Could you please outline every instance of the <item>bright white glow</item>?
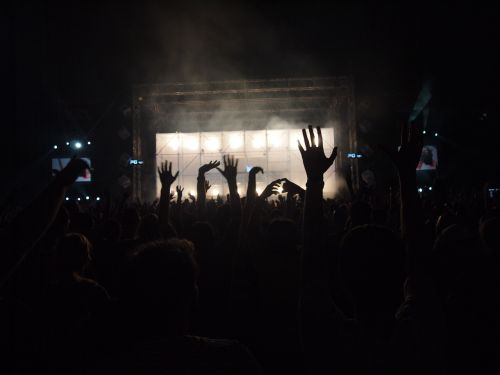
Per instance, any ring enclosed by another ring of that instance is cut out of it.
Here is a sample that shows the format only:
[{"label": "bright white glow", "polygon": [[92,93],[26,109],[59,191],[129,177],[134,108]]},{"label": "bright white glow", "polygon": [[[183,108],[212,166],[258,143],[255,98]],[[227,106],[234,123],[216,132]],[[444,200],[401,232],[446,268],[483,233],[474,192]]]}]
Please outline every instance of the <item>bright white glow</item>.
[{"label": "bright white glow", "polygon": [[53,146],[54,149],[58,149],[58,146],[56,145]]},{"label": "bright white glow", "polygon": [[66,197],[65,200],[68,201],[69,199],[69,197]]},{"label": "bright white glow", "polygon": [[86,196],[86,200],[89,200],[91,198],[88,196]]},{"label": "bright white glow", "polygon": [[66,142],[66,145],[69,146],[71,144],[68,142]]},{"label": "bright white glow", "polygon": [[263,191],[259,188],[256,188],[256,191],[259,196],[262,192]]},{"label": "bright white glow", "polygon": [[[268,130],[246,130],[182,133],[156,133],[156,165],[166,160],[171,161],[181,172],[177,183],[185,187],[183,198],[188,198],[188,191],[196,197],[196,189],[194,185],[199,166],[211,160],[218,160],[222,162],[223,154],[233,154],[239,159],[240,173],[254,166],[261,166],[266,170],[264,175],[258,174],[256,190],[261,194],[267,184],[272,180],[279,177],[286,177],[303,187],[307,181],[297,144],[298,139],[303,143],[301,128],[286,129],[275,126]],[[218,181],[222,177],[215,171],[211,171],[208,178],[213,185],[206,195],[211,198],[220,195],[225,196],[227,188]],[[333,127],[324,127],[322,131],[324,142],[325,154],[329,155],[334,145],[334,134]],[[331,198],[337,189],[337,185],[333,168],[327,173],[329,177],[325,180],[324,195]],[[156,176],[156,195],[160,197],[161,185],[158,176]],[[238,187],[243,197],[247,189],[242,185]],[[74,140],[70,145],[74,147]],[[269,153],[263,152],[269,149]],[[427,192],[427,186],[423,187]],[[86,196],[82,196],[83,202]]]},{"label": "bright white glow", "polygon": [[428,190],[431,191],[432,191],[432,187],[429,187]]},{"label": "bright white glow", "polygon": [[426,134],[426,131],[424,129],[422,133],[425,134]]},{"label": "bright white glow", "polygon": [[87,144],[90,145],[91,145],[91,141],[88,141]]},{"label": "bright white glow", "polygon": [[264,138],[257,135],[254,137],[253,138],[252,143],[252,147],[255,149],[261,149],[265,146],[265,142]]},{"label": "bright white glow", "polygon": [[279,134],[269,134],[268,136],[268,140],[271,147],[277,148],[281,146],[282,144],[282,136],[281,138]]},{"label": "bright white glow", "polygon": [[76,149],[80,149],[82,147],[82,143],[77,141],[74,145]]},{"label": "bright white glow", "polygon": [[422,188],[418,188],[418,192],[421,193],[423,192],[423,189]]},{"label": "bright white glow", "polygon": [[96,200],[99,201],[100,201],[100,197],[96,197]]},{"label": "bright white glow", "polygon": [[434,135],[436,138],[438,135],[437,131]]},{"label": "bright white glow", "polygon": [[205,146],[208,151],[216,151],[220,149],[220,143],[218,139],[214,137],[208,137],[205,141]]},{"label": "bright white glow", "polygon": [[193,151],[197,151],[199,148],[198,136],[188,136],[184,135],[183,140],[183,144],[186,149]]},{"label": "bright white glow", "polygon": [[82,199],[79,197],[76,199],[79,201]]},{"label": "bright white glow", "polygon": [[239,149],[242,147],[243,143],[243,141],[242,136],[236,135],[232,135],[229,141],[230,148],[233,150]]},{"label": "bright white glow", "polygon": [[170,139],[169,146],[171,150],[177,151],[179,147],[179,142],[177,138],[177,137]]}]

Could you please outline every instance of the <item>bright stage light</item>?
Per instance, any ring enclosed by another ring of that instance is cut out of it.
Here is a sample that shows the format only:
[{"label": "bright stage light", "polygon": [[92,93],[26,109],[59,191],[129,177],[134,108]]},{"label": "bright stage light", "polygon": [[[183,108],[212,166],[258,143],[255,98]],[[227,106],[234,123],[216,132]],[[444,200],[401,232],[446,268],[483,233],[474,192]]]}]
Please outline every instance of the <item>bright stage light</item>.
[{"label": "bright stage light", "polygon": [[197,151],[199,148],[198,136],[192,136],[184,135],[183,140],[183,145],[185,149],[192,151]]},{"label": "bright stage light", "polygon": [[179,142],[177,138],[176,136],[176,138],[172,138],[169,144],[169,146],[172,150],[177,151],[179,147]]},{"label": "bright stage light", "polygon": [[243,144],[243,141],[242,136],[234,135],[230,137],[229,144],[231,149],[234,150],[241,148]]},{"label": "bright stage light", "polygon": [[88,141],[87,144],[90,145],[91,145],[91,141]]},{"label": "bright stage light", "polygon": [[435,134],[434,132],[434,136],[437,137],[438,135],[437,131]]},{"label": "bright stage light", "polygon": [[265,140],[261,137],[257,135],[257,136],[254,137],[252,141],[252,147],[255,149],[260,149],[264,148],[265,144]]},{"label": "bright stage light", "polygon": [[96,197],[96,201],[100,201],[100,197]]},{"label": "bright stage light", "polygon": [[86,196],[86,200],[89,200],[91,198],[88,196]]},{"label": "bright stage light", "polygon": [[282,144],[282,136],[281,138],[279,134],[268,134],[268,141],[271,147],[277,148],[281,146]]},{"label": "bright stage light", "polygon": [[70,142],[66,142],[66,145],[69,146],[70,144]]},{"label": "bright stage light", "polygon": [[423,132],[424,136],[426,134],[426,130],[423,130],[422,134]]},{"label": "bright stage light", "polygon": [[56,145],[53,146],[54,149],[58,149],[58,146]]},{"label": "bright stage light", "polygon": [[79,197],[76,199],[79,201],[82,199]]},{"label": "bright stage light", "polygon": [[423,192],[423,189],[422,188],[418,188],[418,192],[421,193]]},{"label": "bright stage light", "polygon": [[220,143],[218,139],[214,137],[210,137],[205,140],[205,146],[208,151],[216,151],[220,149]]},{"label": "bright stage light", "polygon": [[65,200],[68,201],[69,201],[69,197],[66,197]]},{"label": "bright stage light", "polygon": [[82,143],[78,141],[76,142],[75,142],[74,146],[77,150],[78,149],[82,148]]},{"label": "bright stage light", "polygon": [[432,187],[429,187],[428,190],[431,191],[432,191]]}]

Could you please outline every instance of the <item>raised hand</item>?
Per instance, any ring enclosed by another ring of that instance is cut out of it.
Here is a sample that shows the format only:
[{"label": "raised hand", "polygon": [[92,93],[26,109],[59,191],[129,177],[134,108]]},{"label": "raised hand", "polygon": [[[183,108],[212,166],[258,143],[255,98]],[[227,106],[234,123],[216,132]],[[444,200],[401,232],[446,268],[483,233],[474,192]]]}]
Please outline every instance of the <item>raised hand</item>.
[{"label": "raised hand", "polygon": [[57,174],[56,180],[64,186],[67,187],[71,185],[75,182],[77,178],[81,176],[84,171],[90,168],[88,164],[83,160],[77,157],[73,157],[67,165]]},{"label": "raised hand", "polygon": [[177,202],[180,204],[182,201],[182,196],[184,189],[185,188],[183,188],[179,185],[176,186],[177,198]]},{"label": "raised hand", "polygon": [[158,172],[160,180],[162,185],[162,189],[167,189],[169,192],[171,186],[178,176],[179,175],[179,171],[178,170],[174,176],[172,173],[172,165],[171,161],[169,164],[166,160],[165,162],[161,164],[160,168],[158,168]]},{"label": "raised hand", "polygon": [[279,192],[280,183],[284,180],[282,179],[277,179],[268,184],[262,193],[258,196],[262,199],[266,199],[272,195],[278,194]]},{"label": "raised hand", "polygon": [[323,179],[323,175],[333,163],[337,155],[337,147],[334,148],[330,157],[326,157],[324,151],[322,134],[320,127],[317,127],[318,141],[316,146],[315,141],[315,135],[312,126],[308,126],[310,140],[305,129],[302,130],[304,140],[305,150],[298,139],[298,145],[306,172],[307,176],[309,180],[316,180]]},{"label": "raised hand", "polygon": [[208,180],[205,180],[204,185],[205,193],[209,190],[211,186]]},{"label": "raised hand", "polygon": [[401,128],[401,145],[397,151],[390,151],[386,149],[383,149],[395,165],[400,174],[403,173],[409,173],[414,174],[421,155],[423,144],[423,134],[420,122],[414,122],[416,123],[403,124]]},{"label": "raised hand", "polygon": [[188,194],[188,195],[192,202],[194,203],[196,202],[196,198],[193,194],[189,193]]},{"label": "raised hand", "polygon": [[304,189],[303,189],[298,185],[285,178],[283,180],[284,182],[282,186],[283,190],[283,193],[288,193],[289,196],[293,196],[298,195],[302,198],[304,197],[305,191]]},{"label": "raised hand", "polygon": [[210,161],[209,163],[202,165],[199,169],[199,174],[204,174],[209,171],[220,166],[220,162],[218,161]]},{"label": "raised hand", "polygon": [[264,174],[263,168],[256,166],[254,168],[253,166],[249,172],[249,177],[255,176],[256,174],[260,172],[260,173]]},{"label": "raised hand", "polygon": [[234,159],[234,155],[224,155],[223,159],[224,165],[224,170],[221,170],[221,169],[217,167],[217,169],[226,179],[228,183],[230,189],[237,189],[236,180],[238,163],[238,159]]}]

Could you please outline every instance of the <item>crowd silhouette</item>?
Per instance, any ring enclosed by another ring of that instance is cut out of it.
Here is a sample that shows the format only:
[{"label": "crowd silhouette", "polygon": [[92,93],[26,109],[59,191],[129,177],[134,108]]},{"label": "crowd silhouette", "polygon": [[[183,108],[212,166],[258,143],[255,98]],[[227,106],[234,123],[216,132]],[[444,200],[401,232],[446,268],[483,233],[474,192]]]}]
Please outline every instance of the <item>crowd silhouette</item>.
[{"label": "crowd silhouette", "polygon": [[[422,132],[417,123],[402,125],[400,146],[397,151],[383,150],[397,170],[400,188],[393,205],[375,211],[367,194],[354,195],[351,199],[323,199],[324,174],[337,158],[337,148],[325,156],[321,129],[308,126],[298,144],[307,178],[305,189],[284,177],[271,182],[259,195],[256,190],[256,175],[265,172],[260,166],[248,171],[248,188],[244,198],[237,193],[238,160],[229,155],[199,167],[196,196],[185,197],[184,188],[174,185],[179,174],[167,161],[158,170],[161,186],[160,202],[141,204],[125,198],[112,207],[110,200],[90,209],[63,200],[68,189],[88,166],[83,160],[74,157],[36,200],[12,218],[3,217],[1,225],[0,280],[3,366],[7,373],[86,374],[255,374],[299,373],[372,374],[472,373],[498,374],[500,370],[500,315],[497,292],[499,285],[500,219],[497,200],[483,200],[481,195],[450,195],[440,199],[419,196],[415,177],[422,150]],[[216,168],[228,182],[228,198],[206,199],[210,184],[204,175]]]}]

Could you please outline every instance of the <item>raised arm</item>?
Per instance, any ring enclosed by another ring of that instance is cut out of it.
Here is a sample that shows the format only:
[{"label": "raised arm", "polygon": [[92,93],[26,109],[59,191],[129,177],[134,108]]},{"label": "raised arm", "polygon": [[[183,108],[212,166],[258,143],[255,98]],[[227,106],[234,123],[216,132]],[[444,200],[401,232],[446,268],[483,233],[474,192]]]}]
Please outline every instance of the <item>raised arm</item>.
[{"label": "raised arm", "polygon": [[423,144],[422,130],[418,123],[404,124],[401,129],[401,144],[397,151],[385,151],[397,169],[400,183],[400,204],[401,234],[406,243],[410,259],[414,257],[415,248],[422,236],[418,234],[423,233],[423,216],[417,193],[416,174],[416,167],[419,161]]},{"label": "raised arm", "polygon": [[22,262],[28,253],[51,225],[57,214],[60,208],[67,190],[85,170],[89,168],[88,164],[82,159],[73,158],[68,164],[56,177],[49,185],[11,224],[6,227],[2,228],[1,236],[5,246],[0,253],[0,287],[4,284]]},{"label": "raised arm", "polygon": [[179,174],[178,170],[174,176],[172,173],[172,163],[165,162],[158,168],[158,172],[161,184],[161,191],[159,207],[159,212],[160,232],[163,237],[168,237],[171,233],[171,229],[169,223],[170,197],[170,190],[173,183],[177,178]]},{"label": "raised arm", "polygon": [[327,260],[324,245],[324,239],[325,233],[323,213],[323,198],[322,193],[324,185],[323,175],[333,163],[337,154],[336,146],[329,157],[325,156],[321,129],[317,127],[318,142],[315,145],[315,137],[313,128],[309,125],[308,129],[309,137],[305,129],[302,130],[304,142],[304,147],[298,141],[298,145],[302,158],[307,177],[306,189],[304,207],[303,225],[304,239],[304,249],[302,261],[302,286],[305,287],[310,283],[318,280],[325,284],[328,278],[326,266]]},{"label": "raised arm", "polygon": [[205,178],[205,174],[211,170],[218,167],[221,163],[218,161],[211,161],[208,163],[203,165],[199,168],[197,180],[197,210],[201,220],[205,217],[206,201],[206,193],[210,186],[208,182]]},{"label": "raised arm", "polygon": [[217,169],[225,178],[228,184],[229,192],[229,198],[231,206],[232,215],[233,219],[241,219],[241,204],[239,195],[237,189],[237,175],[238,159],[236,159],[231,155],[224,155],[223,159],[224,165],[224,171],[217,167]]}]

